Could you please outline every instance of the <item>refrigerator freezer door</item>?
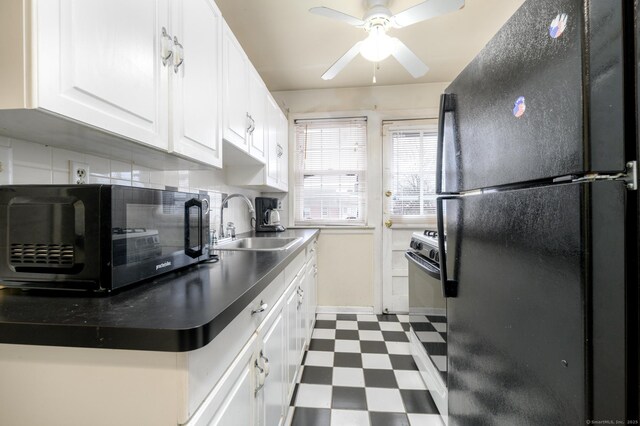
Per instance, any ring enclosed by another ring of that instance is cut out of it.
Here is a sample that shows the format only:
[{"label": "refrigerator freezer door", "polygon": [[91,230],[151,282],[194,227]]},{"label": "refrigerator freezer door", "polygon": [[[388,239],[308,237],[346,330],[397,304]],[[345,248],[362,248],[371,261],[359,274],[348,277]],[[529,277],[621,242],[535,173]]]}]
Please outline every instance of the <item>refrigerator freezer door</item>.
[{"label": "refrigerator freezer door", "polygon": [[[535,0],[526,2],[450,86],[445,92],[453,97],[454,111],[444,114],[444,133],[445,173],[444,194],[591,172],[624,171],[622,15],[622,1]],[[589,20],[590,30],[586,31],[584,22],[585,10]]]},{"label": "refrigerator freezer door", "polygon": [[625,414],[625,277],[624,215],[626,191],[620,182],[593,183],[560,185],[482,194],[445,201],[447,237],[448,276],[458,281],[458,296],[448,299],[448,361],[449,425],[585,424],[587,420],[604,419],[624,420]]}]

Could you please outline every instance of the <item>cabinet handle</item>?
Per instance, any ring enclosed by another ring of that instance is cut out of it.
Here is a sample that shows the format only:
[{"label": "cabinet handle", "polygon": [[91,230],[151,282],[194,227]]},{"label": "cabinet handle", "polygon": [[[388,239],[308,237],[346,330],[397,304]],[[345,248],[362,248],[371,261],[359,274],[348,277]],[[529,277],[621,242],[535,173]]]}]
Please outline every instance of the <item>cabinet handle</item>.
[{"label": "cabinet handle", "polygon": [[265,376],[265,371],[259,364],[257,359],[255,362],[255,366],[258,371],[258,385],[255,390],[255,395],[257,395],[260,390],[264,387],[266,375]]},{"label": "cabinet handle", "polygon": [[167,66],[173,54],[173,50],[169,46],[171,42],[171,37],[168,33],[165,27],[162,27],[161,38],[162,36],[161,46],[161,50],[162,50],[161,54],[162,62],[163,66]]},{"label": "cabinet handle", "polygon": [[175,47],[179,48],[179,53],[177,53],[174,57],[174,73],[178,73],[179,68],[183,64],[184,60],[184,49],[181,43],[179,43],[178,39],[175,35],[173,39],[174,47]]},{"label": "cabinet handle", "polygon": [[249,113],[247,113],[248,125],[247,129],[247,133],[250,135],[252,135],[255,130],[255,121]]},{"label": "cabinet handle", "polygon": [[262,349],[260,352],[260,358],[264,360],[264,368],[265,378],[269,376],[270,372],[270,366],[269,359],[265,356],[264,355]]},{"label": "cabinet handle", "polygon": [[252,316],[253,315],[255,314],[264,312],[268,307],[268,304],[261,301],[260,303],[260,307],[256,309],[251,311]]},{"label": "cabinet handle", "polygon": [[279,144],[277,144],[277,157],[279,158],[283,156],[283,149],[281,145]]}]

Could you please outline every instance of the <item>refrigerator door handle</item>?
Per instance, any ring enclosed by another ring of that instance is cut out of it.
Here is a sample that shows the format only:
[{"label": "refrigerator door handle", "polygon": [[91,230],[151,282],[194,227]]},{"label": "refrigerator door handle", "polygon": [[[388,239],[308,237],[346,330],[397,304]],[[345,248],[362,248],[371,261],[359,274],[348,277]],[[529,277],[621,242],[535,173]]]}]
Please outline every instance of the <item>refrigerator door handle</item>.
[{"label": "refrigerator door handle", "polygon": [[443,202],[446,200],[459,200],[459,197],[450,196],[448,197],[437,197],[437,217],[438,239],[439,249],[440,275],[442,287],[442,293],[445,298],[450,298],[457,297],[458,291],[458,284],[457,280],[448,278],[447,263],[447,254],[445,244],[444,221],[444,214]]},{"label": "refrigerator door handle", "polygon": [[453,94],[442,93],[440,100],[439,115],[438,127],[437,144],[436,180],[436,194],[442,194],[442,178],[444,155],[444,133],[447,113],[453,112],[454,108]]}]

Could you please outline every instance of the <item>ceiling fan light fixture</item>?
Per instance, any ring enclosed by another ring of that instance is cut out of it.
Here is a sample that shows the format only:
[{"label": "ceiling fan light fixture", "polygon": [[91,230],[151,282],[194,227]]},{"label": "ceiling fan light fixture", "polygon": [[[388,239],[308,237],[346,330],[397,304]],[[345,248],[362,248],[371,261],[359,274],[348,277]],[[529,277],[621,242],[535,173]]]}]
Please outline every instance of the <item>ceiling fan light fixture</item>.
[{"label": "ceiling fan light fixture", "polygon": [[373,26],[369,31],[369,35],[363,42],[360,48],[360,52],[363,57],[368,60],[375,63],[379,62],[387,58],[392,53],[392,40],[386,33],[386,29],[382,26]]}]

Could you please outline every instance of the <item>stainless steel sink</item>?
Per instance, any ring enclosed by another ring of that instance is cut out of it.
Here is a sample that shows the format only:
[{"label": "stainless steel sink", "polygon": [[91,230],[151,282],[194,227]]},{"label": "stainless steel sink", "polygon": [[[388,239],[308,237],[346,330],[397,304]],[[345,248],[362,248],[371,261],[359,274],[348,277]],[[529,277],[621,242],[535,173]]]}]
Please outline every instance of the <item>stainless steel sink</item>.
[{"label": "stainless steel sink", "polygon": [[302,238],[288,238],[266,237],[251,237],[249,238],[244,238],[216,245],[212,248],[215,250],[226,251],[272,251],[287,250],[298,242],[302,240]]}]

